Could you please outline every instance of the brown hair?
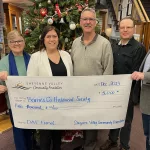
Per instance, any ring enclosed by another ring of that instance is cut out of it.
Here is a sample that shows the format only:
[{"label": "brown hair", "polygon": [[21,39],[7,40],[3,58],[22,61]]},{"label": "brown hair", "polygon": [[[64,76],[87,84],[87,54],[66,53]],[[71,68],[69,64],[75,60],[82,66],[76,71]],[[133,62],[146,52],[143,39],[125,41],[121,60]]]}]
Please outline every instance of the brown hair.
[{"label": "brown hair", "polygon": [[45,48],[46,48],[44,43],[44,39],[47,33],[50,31],[54,30],[57,34],[58,38],[60,37],[60,33],[58,29],[53,26],[45,26],[41,35],[40,49]]}]

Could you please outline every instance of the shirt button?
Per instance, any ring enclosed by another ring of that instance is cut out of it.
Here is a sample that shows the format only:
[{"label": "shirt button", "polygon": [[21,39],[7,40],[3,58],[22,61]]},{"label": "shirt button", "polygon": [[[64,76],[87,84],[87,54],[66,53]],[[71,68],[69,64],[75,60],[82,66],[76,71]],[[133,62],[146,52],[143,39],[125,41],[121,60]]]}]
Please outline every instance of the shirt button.
[{"label": "shirt button", "polygon": [[119,54],[118,53],[118,55],[119,55]]}]

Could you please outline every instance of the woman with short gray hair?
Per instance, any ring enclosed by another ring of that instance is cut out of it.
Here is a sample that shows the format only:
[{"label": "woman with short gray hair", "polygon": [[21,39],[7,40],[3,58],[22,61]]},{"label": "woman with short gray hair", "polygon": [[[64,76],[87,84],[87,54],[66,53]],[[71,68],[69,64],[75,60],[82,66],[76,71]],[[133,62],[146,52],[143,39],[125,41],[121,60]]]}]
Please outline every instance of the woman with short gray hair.
[{"label": "woman with short gray hair", "polygon": [[7,56],[3,57],[0,61],[0,79],[3,80],[3,83],[1,80],[0,85],[0,93],[5,93],[5,94],[7,101],[7,105],[9,110],[10,118],[13,127],[14,143],[15,141],[16,150],[31,150],[32,148],[32,134],[31,130],[25,129],[16,128],[14,125],[13,117],[10,104],[6,86],[4,81],[5,81],[7,79],[7,75],[14,76],[26,76],[26,72],[30,57],[30,55],[25,52],[24,51],[25,43],[24,39],[21,35],[17,30],[12,30],[14,31],[10,31],[7,36],[8,43],[9,49],[10,47],[10,52]]}]

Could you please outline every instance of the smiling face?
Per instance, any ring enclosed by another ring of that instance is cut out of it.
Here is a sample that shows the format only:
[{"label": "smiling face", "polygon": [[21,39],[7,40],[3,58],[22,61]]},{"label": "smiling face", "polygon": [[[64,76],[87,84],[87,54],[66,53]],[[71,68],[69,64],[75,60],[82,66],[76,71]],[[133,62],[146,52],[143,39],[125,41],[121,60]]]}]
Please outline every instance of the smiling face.
[{"label": "smiling face", "polygon": [[57,50],[58,44],[59,41],[58,36],[55,30],[52,30],[48,32],[45,36],[44,40],[44,44],[46,48],[46,50]]},{"label": "smiling face", "polygon": [[13,36],[8,37],[8,45],[10,49],[13,53],[15,56],[20,56],[24,53],[23,52],[25,46],[25,42],[23,37],[18,34],[16,34],[17,32],[14,34],[11,35]]},{"label": "smiling face", "polygon": [[80,19],[80,26],[81,26],[84,33],[90,33],[95,32],[96,22],[96,16],[94,12],[95,11],[90,10],[92,11],[88,10],[90,11],[86,11],[82,12]]},{"label": "smiling face", "polygon": [[135,30],[133,21],[130,19],[125,19],[121,21],[119,27],[120,36],[122,40],[126,40],[126,41],[132,38],[133,34],[134,34],[134,30]]}]

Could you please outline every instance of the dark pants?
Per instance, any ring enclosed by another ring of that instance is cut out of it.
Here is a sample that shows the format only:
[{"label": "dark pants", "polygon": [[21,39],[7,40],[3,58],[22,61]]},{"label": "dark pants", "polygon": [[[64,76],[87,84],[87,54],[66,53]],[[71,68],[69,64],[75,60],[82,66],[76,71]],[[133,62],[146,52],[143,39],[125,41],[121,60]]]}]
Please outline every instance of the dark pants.
[{"label": "dark pants", "polygon": [[142,114],[143,124],[144,134],[146,137],[146,150],[150,150],[150,115]]},{"label": "dark pants", "polygon": [[53,147],[52,150],[61,150],[61,131],[59,130],[39,130],[40,136],[40,146],[41,150],[50,150],[51,144],[51,140],[52,142]]},{"label": "dark pants", "polygon": [[120,146],[127,150],[130,148],[129,145],[130,138],[131,128],[133,117],[134,112],[134,108],[133,101],[132,103],[130,99],[128,106],[126,117],[125,123],[124,127],[117,129],[111,129],[109,133],[109,138],[112,142],[117,143],[118,138],[120,135]]},{"label": "dark pants", "polygon": [[97,136],[98,130],[84,130],[84,150],[94,150],[96,146]]},{"label": "dark pants", "polygon": [[16,128],[14,125],[14,123],[12,113],[10,109],[9,109],[11,124],[12,122],[13,129],[14,143],[15,141],[16,150],[31,150],[32,148],[32,131],[28,129],[24,129]]}]

